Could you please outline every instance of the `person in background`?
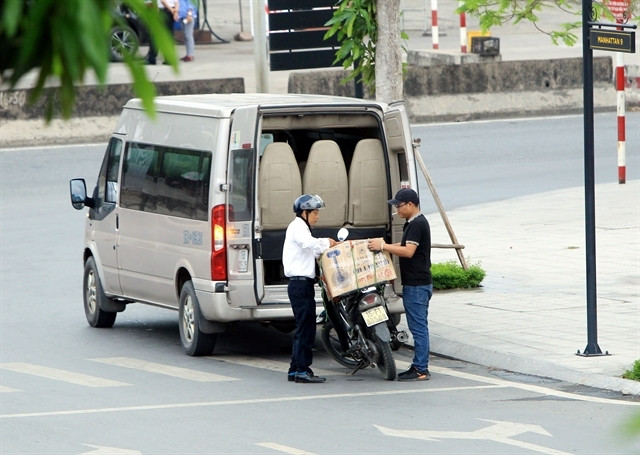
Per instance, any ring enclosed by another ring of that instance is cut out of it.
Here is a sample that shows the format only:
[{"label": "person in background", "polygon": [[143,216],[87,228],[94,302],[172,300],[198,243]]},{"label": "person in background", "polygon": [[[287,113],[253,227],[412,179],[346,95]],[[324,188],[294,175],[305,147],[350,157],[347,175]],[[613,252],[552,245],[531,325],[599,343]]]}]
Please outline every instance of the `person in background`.
[{"label": "person in background", "polygon": [[323,200],[317,195],[313,196],[305,194],[298,197],[294,202],[293,209],[296,215],[295,219],[287,227],[283,249],[282,259],[285,276],[289,277],[288,294],[294,314],[296,327],[293,341],[292,356],[288,374],[288,381],[294,381],[298,383],[320,383],[325,382],[325,378],[314,375],[310,367],[312,363],[312,348],[314,343],[316,331],[316,309],[314,285],[316,281],[316,258],[329,248],[334,246],[338,243],[330,238],[314,238],[311,232],[311,227],[316,224],[319,218],[319,210],[325,207]]},{"label": "person in background", "polygon": [[403,301],[408,327],[414,339],[414,355],[412,364],[408,370],[398,375],[398,380],[427,380],[431,377],[428,368],[429,352],[428,308],[433,289],[431,270],[431,245],[430,226],[427,219],[420,211],[418,194],[412,189],[404,188],[398,191],[394,199],[389,200],[387,204],[394,205],[400,217],[406,219],[403,229],[403,235],[400,243],[386,244],[383,238],[369,239],[368,246],[370,250],[379,251],[386,251],[399,257],[399,263],[403,288]]},{"label": "person in background", "polygon": [[[173,36],[174,24],[178,17],[178,0],[157,0],[157,4],[165,24],[171,36]],[[149,65],[155,65],[157,57],[157,49],[152,39],[150,41],[149,50],[144,62]],[[166,60],[164,63],[167,64]]]},{"label": "person in background", "polygon": [[184,62],[190,62],[194,60],[195,49],[194,28],[197,17],[197,9],[191,0],[179,0],[179,9],[178,18],[181,24],[184,35],[186,55],[180,59]]}]

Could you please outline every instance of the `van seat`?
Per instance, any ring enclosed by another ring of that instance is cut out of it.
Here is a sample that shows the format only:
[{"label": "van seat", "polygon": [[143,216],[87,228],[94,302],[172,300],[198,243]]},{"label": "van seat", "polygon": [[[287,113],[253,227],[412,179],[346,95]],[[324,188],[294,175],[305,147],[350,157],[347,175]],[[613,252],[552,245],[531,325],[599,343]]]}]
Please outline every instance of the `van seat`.
[{"label": "van seat", "polygon": [[369,226],[384,225],[388,223],[388,197],[386,168],[381,141],[377,139],[362,139],[356,145],[349,171],[349,208],[348,223],[354,226]]},{"label": "van seat", "polygon": [[285,142],[275,142],[266,146],[260,162],[259,190],[260,212],[263,229],[270,230],[285,229],[294,217],[293,208],[293,202],[301,193],[301,178],[298,166],[292,148]]},{"label": "van seat", "polygon": [[318,194],[325,203],[325,207],[321,212],[317,227],[341,226],[345,224],[347,217],[347,192],[348,188],[346,166],[340,149],[337,143],[331,140],[318,140],[312,144],[303,175],[303,193],[313,195]]}]

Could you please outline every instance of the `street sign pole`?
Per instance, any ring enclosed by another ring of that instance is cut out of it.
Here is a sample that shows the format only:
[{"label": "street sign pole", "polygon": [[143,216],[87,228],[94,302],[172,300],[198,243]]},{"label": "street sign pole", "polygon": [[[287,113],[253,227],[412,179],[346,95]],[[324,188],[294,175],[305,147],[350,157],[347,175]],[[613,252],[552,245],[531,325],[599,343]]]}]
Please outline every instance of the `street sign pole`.
[{"label": "street sign pole", "polygon": [[[595,224],[594,118],[593,93],[593,48],[607,50],[635,53],[635,33],[636,25],[604,23],[595,21],[592,0],[582,0],[583,72],[584,124],[584,164],[585,198],[586,276],[587,320],[587,345],[582,353],[578,350],[577,355],[588,356],[610,355],[608,351],[603,354],[598,344],[597,337],[596,247]],[[621,3],[624,10],[623,15],[628,14],[629,0],[619,0],[615,4]]]},{"label": "street sign pole", "polygon": [[594,131],[593,80],[593,52],[590,45],[590,31],[592,19],[592,0],[583,0],[582,11],[583,65],[584,131],[584,169],[585,193],[586,272],[587,322],[587,345],[582,353],[577,353],[584,356],[603,355],[597,341],[597,303],[596,280],[596,253],[595,230],[595,194],[594,161]]}]

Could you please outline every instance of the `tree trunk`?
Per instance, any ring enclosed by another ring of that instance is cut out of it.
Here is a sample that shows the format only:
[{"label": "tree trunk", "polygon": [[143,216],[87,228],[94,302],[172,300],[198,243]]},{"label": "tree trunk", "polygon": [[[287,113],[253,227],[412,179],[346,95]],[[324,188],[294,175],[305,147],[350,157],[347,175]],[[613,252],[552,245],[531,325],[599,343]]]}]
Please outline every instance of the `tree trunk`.
[{"label": "tree trunk", "polygon": [[402,50],[400,40],[400,0],[377,0],[377,17],[378,39],[376,46],[375,69],[376,100],[388,103],[403,99],[402,56]]}]

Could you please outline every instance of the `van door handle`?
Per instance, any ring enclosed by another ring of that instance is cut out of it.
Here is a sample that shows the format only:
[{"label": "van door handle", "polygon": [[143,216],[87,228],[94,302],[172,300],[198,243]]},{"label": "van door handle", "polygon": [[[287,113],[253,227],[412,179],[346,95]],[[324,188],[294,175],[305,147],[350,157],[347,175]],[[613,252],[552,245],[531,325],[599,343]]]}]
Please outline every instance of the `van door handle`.
[{"label": "van door handle", "polygon": [[256,259],[262,259],[262,245],[261,238],[257,238],[255,239],[254,240],[254,255]]},{"label": "van door handle", "polygon": [[116,223],[115,221],[116,226],[116,230],[119,230],[119,216],[120,215],[116,214]]}]

